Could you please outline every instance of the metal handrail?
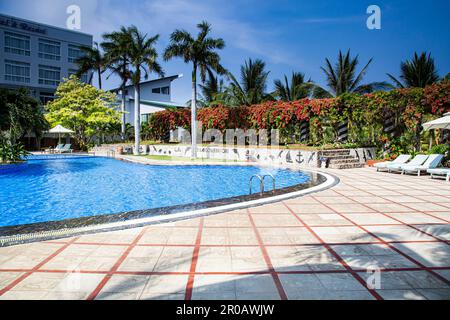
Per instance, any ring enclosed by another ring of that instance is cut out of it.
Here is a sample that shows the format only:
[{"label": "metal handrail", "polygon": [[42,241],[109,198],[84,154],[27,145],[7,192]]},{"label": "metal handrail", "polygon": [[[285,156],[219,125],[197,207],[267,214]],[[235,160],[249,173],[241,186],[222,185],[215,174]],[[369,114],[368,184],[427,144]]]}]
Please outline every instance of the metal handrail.
[{"label": "metal handrail", "polygon": [[252,193],[252,182],[254,178],[258,178],[260,182],[260,194],[262,195],[264,191],[264,182],[263,177],[257,174],[255,174],[250,178],[249,185],[249,190],[250,196]]},{"label": "metal handrail", "polygon": [[266,174],[262,177],[263,181],[263,185],[264,187],[264,182],[266,177],[270,177],[272,180],[272,185],[273,187],[272,192],[274,193],[276,189],[276,180],[274,176],[272,174],[268,173],[269,174]]}]

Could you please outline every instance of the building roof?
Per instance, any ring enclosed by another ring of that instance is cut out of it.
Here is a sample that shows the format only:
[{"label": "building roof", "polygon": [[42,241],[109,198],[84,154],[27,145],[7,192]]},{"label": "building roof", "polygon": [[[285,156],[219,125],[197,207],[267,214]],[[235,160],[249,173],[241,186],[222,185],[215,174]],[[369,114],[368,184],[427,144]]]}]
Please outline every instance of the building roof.
[{"label": "building roof", "polygon": [[74,30],[66,28],[64,28],[48,24],[43,23],[36,21],[31,20],[5,14],[1,13],[0,12],[0,16],[6,17],[6,18],[24,21],[24,22],[38,25],[49,28],[51,28],[66,32],[70,32],[79,34],[91,37],[92,39],[93,37],[93,35],[88,33],[82,32],[78,30]]},{"label": "building roof", "polygon": [[[176,79],[180,78],[184,75],[180,74],[179,75],[175,75],[164,77],[157,79],[150,80],[144,81],[140,83],[142,87],[142,85],[154,82],[156,82],[164,80],[168,80],[172,81]],[[119,90],[122,88],[118,87],[116,88],[111,89],[108,91],[114,91]],[[134,87],[133,83],[129,85],[126,85],[125,88],[127,88]]]},{"label": "building roof", "polygon": [[[187,106],[178,103],[172,102],[165,102],[150,100],[142,100],[141,98],[140,102],[141,104],[154,107],[165,108],[183,108]],[[129,99],[134,101],[134,98],[131,98]]]}]

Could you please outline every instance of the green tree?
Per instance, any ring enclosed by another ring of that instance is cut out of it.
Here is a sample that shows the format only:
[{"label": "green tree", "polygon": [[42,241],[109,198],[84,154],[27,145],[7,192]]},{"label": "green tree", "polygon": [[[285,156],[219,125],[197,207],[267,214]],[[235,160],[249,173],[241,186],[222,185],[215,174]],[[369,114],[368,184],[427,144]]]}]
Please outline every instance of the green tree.
[{"label": "green tree", "polygon": [[142,34],[135,26],[132,26],[127,28],[124,36],[128,44],[127,54],[131,68],[131,80],[134,86],[134,118],[135,140],[134,154],[139,154],[140,144],[140,130],[141,126],[140,119],[140,83],[142,78],[148,79],[150,73],[155,73],[161,76],[165,75],[162,68],[157,61],[158,55],[154,46],[159,38],[159,35],[148,38],[146,34]]},{"label": "green tree", "polygon": [[103,35],[104,42],[100,44],[105,53],[105,59],[107,63],[107,68],[109,69],[121,79],[120,92],[121,90],[121,109],[122,113],[121,136],[122,141],[125,140],[126,133],[125,104],[126,95],[125,88],[128,82],[133,77],[130,68],[130,63],[128,55],[128,40],[129,34],[127,28],[122,26],[120,31],[111,32]]},{"label": "green tree", "polygon": [[247,106],[269,100],[273,100],[273,97],[266,93],[267,79],[269,72],[265,70],[265,63],[261,60],[258,59],[254,61],[250,59],[241,66],[240,75],[240,82],[229,72],[228,75],[230,83],[225,92],[226,100],[228,105],[237,106]]},{"label": "green tree", "polygon": [[[89,72],[93,70],[97,73],[98,79],[98,85],[101,90],[102,86],[102,80],[101,76],[105,71],[107,62],[104,56],[100,50],[98,45],[96,42],[93,47],[89,47],[85,46],[81,47],[81,50],[83,54],[81,57],[77,58],[75,62],[78,66],[78,70],[76,74],[79,78],[84,74]],[[89,84],[92,84],[93,74],[92,72],[89,79]]]},{"label": "green tree", "polygon": [[423,88],[439,81],[439,76],[433,58],[431,58],[431,54],[426,55],[426,52],[422,52],[420,56],[415,52],[412,60],[408,60],[404,62],[401,62],[400,69],[401,69],[400,80],[399,80],[392,75],[388,73],[388,77],[396,84],[393,87],[403,88],[408,87],[414,87]]},{"label": "green tree", "polygon": [[49,125],[45,119],[43,114],[43,110],[38,100],[32,98],[27,90],[22,88],[23,89],[16,90],[0,89],[0,140],[6,142],[11,146],[15,145],[26,133],[33,133],[38,139],[42,136],[43,132],[49,128]]},{"label": "green tree", "polygon": [[74,131],[74,136],[81,149],[85,149],[95,136],[100,137],[104,133],[109,131],[111,126],[120,124],[120,119],[121,113],[114,108],[115,104],[115,95],[84,83],[72,75],[69,79],[65,79],[58,87],[55,94],[56,99],[50,102],[46,106],[46,118],[52,126],[59,124]]},{"label": "green tree", "polygon": [[197,124],[196,120],[197,110],[197,72],[199,68],[201,81],[205,83],[207,70],[212,70],[220,74],[225,74],[225,69],[220,62],[220,56],[215,50],[224,48],[225,44],[222,38],[216,39],[209,37],[211,30],[211,25],[205,21],[197,25],[199,32],[195,39],[191,34],[184,30],[175,30],[170,37],[170,43],[166,49],[163,57],[167,61],[175,57],[179,57],[183,59],[185,63],[192,63],[192,89],[191,112],[191,125],[192,153],[193,158],[197,157],[197,140],[196,130]]},{"label": "green tree", "polygon": [[274,81],[275,89],[274,96],[278,97],[281,101],[294,101],[302,99],[310,96],[313,86],[311,79],[305,82],[305,74],[298,72],[293,72],[292,74],[290,84],[286,75],[284,77],[284,83],[278,79]]},{"label": "green tree", "polygon": [[314,96],[318,98],[324,98],[328,97],[339,96],[345,93],[357,93],[362,94],[385,89],[389,87],[389,84],[385,82],[374,82],[366,84],[361,84],[370,64],[374,59],[370,59],[360,72],[357,74],[356,69],[359,63],[358,56],[352,58],[350,55],[350,50],[344,55],[340,50],[339,53],[337,62],[334,67],[328,58],[325,59],[326,65],[320,69],[325,73],[327,84],[329,88],[329,91],[323,88],[316,86],[314,92]]}]

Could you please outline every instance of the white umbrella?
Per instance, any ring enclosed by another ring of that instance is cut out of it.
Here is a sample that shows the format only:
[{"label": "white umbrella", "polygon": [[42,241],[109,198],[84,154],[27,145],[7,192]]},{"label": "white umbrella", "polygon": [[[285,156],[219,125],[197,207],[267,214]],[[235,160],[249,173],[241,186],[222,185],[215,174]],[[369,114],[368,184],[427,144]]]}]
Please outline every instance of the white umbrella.
[{"label": "white umbrella", "polygon": [[450,113],[446,113],[443,117],[437,119],[423,124],[422,127],[423,125],[424,130],[441,129],[450,129]]},{"label": "white umbrella", "polygon": [[48,131],[49,133],[53,133],[58,134],[59,140],[59,144],[60,142],[60,135],[62,134],[73,133],[75,132],[71,130],[64,127],[60,125],[58,125]]}]

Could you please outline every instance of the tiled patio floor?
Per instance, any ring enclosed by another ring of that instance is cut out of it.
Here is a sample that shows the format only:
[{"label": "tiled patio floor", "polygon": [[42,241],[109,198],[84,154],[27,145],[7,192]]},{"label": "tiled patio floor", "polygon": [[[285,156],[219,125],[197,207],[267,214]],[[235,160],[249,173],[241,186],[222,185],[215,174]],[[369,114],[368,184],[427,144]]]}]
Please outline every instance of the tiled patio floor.
[{"label": "tiled patio floor", "polygon": [[[329,171],[341,179],[340,184],[326,191],[279,203],[179,222],[52,241],[0,248],[0,299],[441,299],[450,299],[450,184],[425,177],[403,176],[376,172],[371,168],[342,171]],[[371,275],[366,268],[375,266],[380,269],[380,287],[373,289],[365,282]]]}]

